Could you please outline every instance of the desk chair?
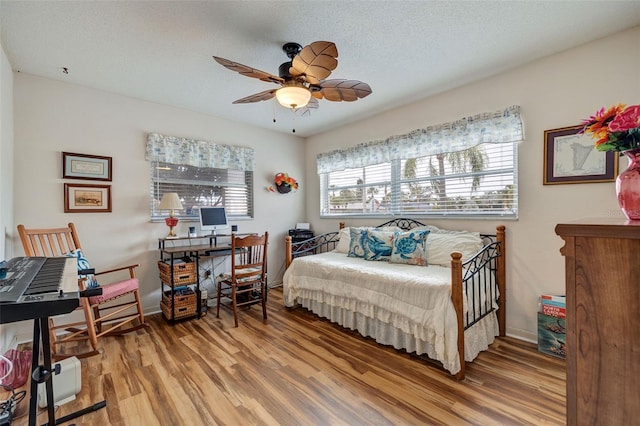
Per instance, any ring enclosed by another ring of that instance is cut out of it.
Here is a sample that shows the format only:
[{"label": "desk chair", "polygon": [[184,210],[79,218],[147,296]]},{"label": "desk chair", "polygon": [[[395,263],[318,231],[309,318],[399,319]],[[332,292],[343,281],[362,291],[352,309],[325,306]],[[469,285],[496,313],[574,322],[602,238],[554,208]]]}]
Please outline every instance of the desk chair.
[{"label": "desk chair", "polygon": [[[82,358],[98,354],[98,338],[104,336],[120,335],[146,326],[139,293],[139,283],[134,270],[139,265],[135,264],[87,275],[81,275],[78,281],[80,291],[84,291],[89,286],[98,285],[93,275],[97,276],[128,270],[128,279],[108,284],[101,284],[102,295],[81,298],[80,308],[84,313],[85,320],[80,322],[55,324],[53,318],[50,319],[50,338],[53,357],[59,359],[71,356]],[[22,224],[17,227],[26,256],[42,256],[51,257],[72,255],[79,258],[79,269],[90,269],[84,256],[74,223],[70,223],[64,228],[38,229],[27,229]],[[93,350],[78,354],[67,354],[59,352],[59,346],[65,343],[88,340]],[[57,335],[60,329],[67,330],[67,334]],[[56,322],[63,318],[57,317]]]},{"label": "desk chair", "polygon": [[232,302],[224,305],[233,309],[235,327],[238,327],[238,307],[251,305],[260,303],[262,305],[263,319],[267,319],[266,303],[267,293],[267,285],[266,280],[268,231],[261,235],[251,235],[243,237],[239,237],[233,234],[231,238],[231,271],[220,275],[217,279],[217,306],[216,317],[219,317],[222,296],[229,298]]}]

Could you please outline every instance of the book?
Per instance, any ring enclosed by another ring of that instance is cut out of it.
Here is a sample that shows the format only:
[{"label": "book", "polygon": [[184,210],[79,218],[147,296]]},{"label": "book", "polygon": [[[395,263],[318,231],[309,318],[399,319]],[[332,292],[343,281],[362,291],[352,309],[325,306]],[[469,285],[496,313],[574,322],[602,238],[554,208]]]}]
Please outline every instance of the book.
[{"label": "book", "polygon": [[559,302],[552,300],[550,300],[542,299],[541,302],[543,306],[554,306],[564,308],[566,307],[566,304],[563,302]]},{"label": "book", "polygon": [[565,319],[546,315],[538,312],[538,350],[543,353],[564,359],[566,355],[566,328]]},{"label": "book", "polygon": [[543,303],[552,303],[550,302],[560,303],[564,305],[566,302],[566,296],[564,295],[546,295],[544,294],[540,296]]},{"label": "book", "polygon": [[542,303],[542,313],[545,315],[551,316],[559,318],[565,318],[566,316],[566,308],[547,304]]}]

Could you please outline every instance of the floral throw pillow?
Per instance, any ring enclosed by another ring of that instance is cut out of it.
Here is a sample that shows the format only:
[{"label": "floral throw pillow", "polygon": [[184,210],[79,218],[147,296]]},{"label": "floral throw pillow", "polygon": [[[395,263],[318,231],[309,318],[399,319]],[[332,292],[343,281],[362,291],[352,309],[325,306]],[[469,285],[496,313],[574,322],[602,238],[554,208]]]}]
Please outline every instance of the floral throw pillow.
[{"label": "floral throw pillow", "polygon": [[369,229],[367,232],[367,239],[364,248],[364,259],[368,260],[389,261],[391,256],[394,237],[395,233],[394,232],[384,231],[373,229]]},{"label": "floral throw pillow", "polygon": [[396,232],[394,236],[392,254],[391,252],[390,263],[399,263],[423,266],[427,266],[427,238],[429,234],[429,230],[416,231]]},{"label": "floral throw pillow", "polygon": [[348,254],[348,257],[364,258],[365,254],[365,247],[367,239],[367,232],[368,228],[364,227],[350,227],[350,242]]}]

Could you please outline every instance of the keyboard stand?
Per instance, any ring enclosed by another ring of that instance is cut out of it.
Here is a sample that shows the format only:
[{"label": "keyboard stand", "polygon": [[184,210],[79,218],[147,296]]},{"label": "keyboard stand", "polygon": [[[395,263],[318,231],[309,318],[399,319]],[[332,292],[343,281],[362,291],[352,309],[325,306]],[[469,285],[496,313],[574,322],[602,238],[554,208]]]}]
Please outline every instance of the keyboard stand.
[{"label": "keyboard stand", "polygon": [[[91,406],[77,411],[56,420],[55,415],[54,396],[53,391],[51,357],[49,329],[49,317],[34,318],[33,344],[32,351],[32,369],[30,389],[29,418],[29,426],[36,426],[38,414],[37,402],[38,384],[44,382],[46,390],[48,419],[47,425],[51,426],[58,425],[99,409],[106,407],[106,401],[102,401]],[[44,365],[39,365],[40,347],[40,341],[42,341],[43,357]]]}]

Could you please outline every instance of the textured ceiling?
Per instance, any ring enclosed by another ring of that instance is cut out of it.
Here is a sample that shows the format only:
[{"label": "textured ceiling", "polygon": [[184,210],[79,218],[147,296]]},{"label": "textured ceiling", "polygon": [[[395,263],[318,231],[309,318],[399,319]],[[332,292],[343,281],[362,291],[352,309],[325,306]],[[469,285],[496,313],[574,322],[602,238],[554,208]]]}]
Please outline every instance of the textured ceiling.
[{"label": "textured ceiling", "polygon": [[[2,1],[0,7],[2,45],[14,70],[205,113],[265,128],[288,133],[295,127],[297,136],[309,136],[498,73],[533,60],[640,24],[640,1],[241,1]],[[374,91],[369,97],[351,103],[320,100],[320,108],[307,117],[295,117],[272,100],[251,104],[232,105],[233,100],[279,86],[242,76],[224,68],[211,58],[215,55],[277,75],[279,65],[287,59],[280,46],[291,41],[306,45],[317,40],[334,41],[339,51],[338,66],[330,77],[361,80],[368,83]]]}]

